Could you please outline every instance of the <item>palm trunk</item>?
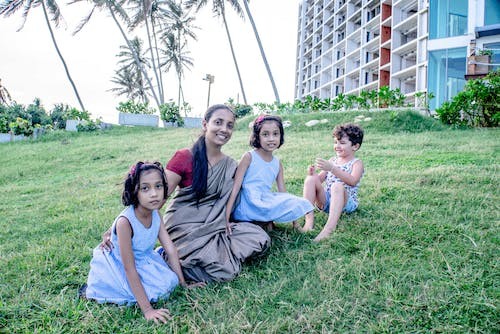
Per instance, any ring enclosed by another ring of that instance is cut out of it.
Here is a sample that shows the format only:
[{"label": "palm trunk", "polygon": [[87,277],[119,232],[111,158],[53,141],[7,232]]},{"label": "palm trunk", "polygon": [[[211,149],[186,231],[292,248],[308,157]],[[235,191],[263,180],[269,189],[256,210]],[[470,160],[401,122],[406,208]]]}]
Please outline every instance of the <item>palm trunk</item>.
[{"label": "palm trunk", "polygon": [[280,100],[275,82],[263,48],[257,29],[250,11],[248,4],[248,0],[243,0],[244,6],[250,21],[255,34],[261,54],[263,60],[270,80],[272,85],[275,97],[277,103],[280,103]]},{"label": "palm trunk", "polygon": [[71,84],[79,104],[82,111],[86,110],[80,97],[76,87],[69,72],[69,70],[65,61],[59,49],[51,26],[50,23],[44,1],[41,1],[45,19],[50,32],[51,37],[57,53],[60,59],[63,64],[66,74]]},{"label": "palm trunk", "polygon": [[[156,66],[156,62],[154,57],[151,38],[151,34],[149,28],[148,19],[148,15],[150,11],[150,9],[146,7],[146,1],[144,0],[143,2],[144,16],[144,20],[146,28],[151,58],[153,71],[159,88],[160,88],[160,82],[158,74],[158,70]],[[161,90],[159,89],[159,95],[160,103],[163,104],[164,102],[164,98]]]},{"label": "palm trunk", "polygon": [[115,15],[113,10],[110,4],[109,0],[105,2],[111,15],[114,21],[118,27],[122,35],[126,42],[129,49],[133,55],[137,66],[140,68],[143,75],[147,81],[152,94],[154,98],[158,108],[160,107],[160,103],[151,81],[147,74],[147,73],[142,63],[140,62],[135,50],[127,37]]},{"label": "palm trunk", "polygon": [[233,46],[229,30],[227,24],[225,16],[225,14],[222,10],[222,15],[223,21],[227,35],[233,59],[237,73],[241,90],[243,97],[244,103],[245,105],[249,104],[247,102],[245,93],[240,73],[236,57],[235,55]]},{"label": "palm trunk", "polygon": [[160,94],[162,97],[162,101],[164,101],[164,89],[163,80],[160,62],[160,58],[158,50],[157,37],[155,27],[153,21],[154,20],[151,20],[152,24],[153,42],[154,40],[155,48],[156,58],[158,62],[159,80],[159,90]]}]

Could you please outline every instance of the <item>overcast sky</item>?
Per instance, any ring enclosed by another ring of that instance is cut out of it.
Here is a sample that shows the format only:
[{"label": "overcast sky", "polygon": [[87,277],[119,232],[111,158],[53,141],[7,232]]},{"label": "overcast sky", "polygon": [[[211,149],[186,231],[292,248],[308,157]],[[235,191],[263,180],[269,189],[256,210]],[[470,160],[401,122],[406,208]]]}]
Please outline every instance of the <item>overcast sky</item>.
[{"label": "overcast sky", "polygon": [[[49,32],[44,20],[42,7],[32,8],[25,25],[20,32],[15,31],[20,27],[22,10],[8,18],[0,17],[0,79],[15,101],[27,105],[38,96],[48,111],[57,103],[65,103],[80,108],[51,40]],[[125,43],[113,21],[105,12],[97,12],[86,27],[75,36],[71,34],[81,18],[88,14],[87,4],[76,4],[69,6],[63,5],[61,10],[67,24],[55,31],[57,41],[84,104],[94,118],[101,117],[105,121],[117,123],[118,119],[117,104],[127,98],[115,96],[109,89],[115,86],[110,81],[115,72],[119,47]],[[197,32],[198,41],[190,41],[189,49],[194,60],[194,68],[186,72],[183,87],[186,100],[193,108],[193,115],[201,115],[207,108],[208,82],[203,80],[207,73],[216,76],[211,88],[210,104],[226,102],[230,98],[243,102],[223,23],[211,13],[211,1],[198,16],[194,24],[200,28]],[[299,0],[251,0],[249,4],[267,56],[282,102],[292,102],[293,98]],[[242,21],[228,8],[228,22],[249,105],[260,101],[270,103],[274,101],[274,94],[249,21]],[[167,78],[165,90],[167,99],[177,100],[177,81],[172,73]]]}]

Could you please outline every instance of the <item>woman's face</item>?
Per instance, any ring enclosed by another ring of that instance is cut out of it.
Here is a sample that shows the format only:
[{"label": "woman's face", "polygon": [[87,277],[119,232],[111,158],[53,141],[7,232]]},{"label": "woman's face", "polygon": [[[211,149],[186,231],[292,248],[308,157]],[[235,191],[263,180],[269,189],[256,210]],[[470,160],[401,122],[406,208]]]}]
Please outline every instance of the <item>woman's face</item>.
[{"label": "woman's face", "polygon": [[233,130],[235,122],[235,118],[233,113],[225,109],[218,109],[213,113],[208,121],[203,120],[203,129],[205,133],[205,136],[207,143],[211,143],[218,146],[222,146],[228,142],[232,135]]}]

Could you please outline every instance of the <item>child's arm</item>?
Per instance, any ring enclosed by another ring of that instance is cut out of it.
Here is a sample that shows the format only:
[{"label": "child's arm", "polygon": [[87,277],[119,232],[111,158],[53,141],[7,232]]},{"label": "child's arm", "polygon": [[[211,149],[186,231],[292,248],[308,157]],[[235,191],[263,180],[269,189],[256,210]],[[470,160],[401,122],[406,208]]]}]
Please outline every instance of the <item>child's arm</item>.
[{"label": "child's arm", "polygon": [[278,192],[286,192],[286,189],[284,179],[283,165],[282,164],[280,160],[279,163],[279,170],[278,174],[276,178]]},{"label": "child's arm", "polygon": [[159,320],[165,324],[170,317],[168,309],[159,309],[155,310],[152,306],[147,296],[137,271],[135,264],[135,260],[132,248],[132,229],[128,220],[124,217],[120,217],[116,224],[116,232],[118,237],[118,241],[120,249],[121,257],[124,267],[127,280],[139,306],[144,315],[147,320],[154,320],[156,324]]},{"label": "child's arm", "polygon": [[[327,174],[327,172],[325,171],[321,171],[318,175],[319,178],[321,183],[322,183],[325,181]],[[307,171],[307,175],[309,175],[311,176],[315,174],[315,165],[309,165]]]},{"label": "child's arm", "polygon": [[345,172],[340,168],[334,165],[333,162],[319,158],[318,157],[317,162],[318,167],[325,171],[330,171],[344,183],[350,186],[355,186],[360,180],[363,174],[364,169],[363,164],[361,160],[357,160],[353,165],[352,173]]},{"label": "child's arm", "polygon": [[171,240],[168,233],[165,228],[163,223],[163,219],[161,217],[161,223],[158,238],[163,248],[167,255],[167,261],[170,267],[177,275],[181,286],[186,288],[198,286],[203,286],[207,285],[203,282],[200,282],[188,285],[185,281],[182,271],[178,254],[177,249]]},{"label": "child's arm", "polygon": [[[241,188],[242,183],[247,169],[251,162],[251,154],[247,151],[242,157],[239,163],[235,174],[233,187],[230,196],[226,205],[226,221],[228,225],[229,219],[237,196]],[[230,235],[230,230],[227,225],[228,232]]]}]

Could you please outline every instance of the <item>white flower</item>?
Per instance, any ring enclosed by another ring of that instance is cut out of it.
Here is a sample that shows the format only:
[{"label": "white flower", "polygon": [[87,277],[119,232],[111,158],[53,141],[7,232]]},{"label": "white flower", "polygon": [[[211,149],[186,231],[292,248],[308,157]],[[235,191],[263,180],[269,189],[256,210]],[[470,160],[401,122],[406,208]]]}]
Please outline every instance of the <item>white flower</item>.
[{"label": "white flower", "polygon": [[286,128],[291,126],[292,125],[291,121],[287,121],[289,120],[283,122],[283,127]]}]

